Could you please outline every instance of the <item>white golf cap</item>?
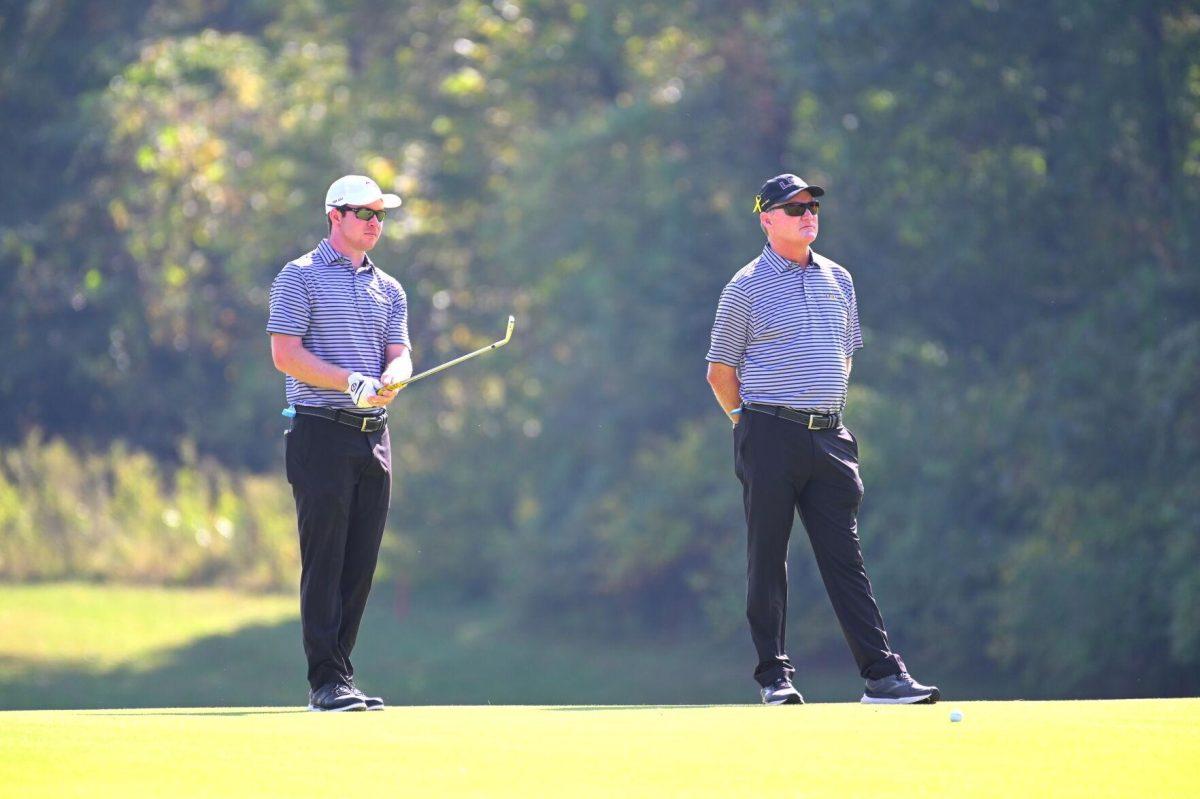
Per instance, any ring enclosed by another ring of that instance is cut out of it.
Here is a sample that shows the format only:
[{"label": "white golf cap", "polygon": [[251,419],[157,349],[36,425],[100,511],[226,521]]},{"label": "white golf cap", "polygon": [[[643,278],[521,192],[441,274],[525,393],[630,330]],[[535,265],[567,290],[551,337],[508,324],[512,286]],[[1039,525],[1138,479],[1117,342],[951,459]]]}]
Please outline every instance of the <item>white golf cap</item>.
[{"label": "white golf cap", "polygon": [[398,195],[383,193],[377,183],[369,177],[358,175],[346,175],[335,181],[328,189],[325,200],[326,211],[343,206],[365,206],[382,199],[384,208],[395,208],[401,206],[402,200]]}]

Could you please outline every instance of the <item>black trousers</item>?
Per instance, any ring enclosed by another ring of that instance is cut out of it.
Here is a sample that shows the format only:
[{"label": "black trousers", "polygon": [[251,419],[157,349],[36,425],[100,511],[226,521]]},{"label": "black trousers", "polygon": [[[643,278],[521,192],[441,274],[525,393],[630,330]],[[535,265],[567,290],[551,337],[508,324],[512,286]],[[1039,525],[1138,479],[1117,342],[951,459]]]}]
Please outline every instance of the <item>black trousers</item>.
[{"label": "black trousers", "polygon": [[785,649],[787,598],[787,555],[795,513],[799,513],[810,539],[821,577],[850,650],[863,677],[875,679],[905,671],[902,659],[890,649],[887,634],[866,573],[857,531],[857,514],[864,492],[859,474],[857,441],[847,428],[810,430],[802,424],[746,409],[734,431],[735,469],[742,486],[748,533],[748,571],[747,616],[759,661],[753,676],[763,686],[795,673]]},{"label": "black trousers", "polygon": [[354,677],[350,654],[354,646],[372,582],[390,500],[391,476],[390,438],[386,427],[374,433],[362,433],[348,426],[320,418],[297,415],[286,437],[286,465],[297,508],[302,572],[300,590],[303,643],[308,665],[307,679],[314,689],[328,682]]}]

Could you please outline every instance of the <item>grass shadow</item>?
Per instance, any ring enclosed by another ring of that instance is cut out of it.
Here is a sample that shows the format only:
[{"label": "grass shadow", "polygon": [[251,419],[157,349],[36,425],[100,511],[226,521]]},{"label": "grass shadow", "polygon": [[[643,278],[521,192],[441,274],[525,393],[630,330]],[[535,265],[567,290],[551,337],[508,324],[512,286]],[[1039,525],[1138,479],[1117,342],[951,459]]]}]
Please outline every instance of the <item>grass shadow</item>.
[{"label": "grass shadow", "polygon": [[230,710],[225,710],[205,712],[198,712],[194,710],[164,710],[155,708],[142,711],[137,709],[133,709],[117,712],[102,712],[79,710],[80,714],[91,716],[133,717],[198,717],[221,716],[251,716],[280,715],[311,712],[304,708],[272,708],[260,710],[248,710],[244,711]]},{"label": "grass shadow", "polygon": [[[610,641],[581,635],[572,638],[514,624],[494,608],[415,604],[403,619],[397,619],[386,593],[368,607],[354,657],[359,684],[370,693],[382,695],[391,707],[426,705],[568,705],[564,712],[619,709],[672,708],[751,703],[757,700],[757,688],[750,676],[752,647],[699,641],[687,636],[637,641]],[[257,713],[251,707],[307,708],[307,688],[299,622],[292,621],[247,626],[233,633],[204,637],[154,657],[154,663],[131,663],[105,670],[81,664],[6,659],[0,684],[0,709],[111,710],[121,708],[172,708],[227,708],[230,715]],[[862,685],[850,669],[807,672],[804,693],[815,700],[855,700]]]},{"label": "grass shadow", "polygon": [[711,703],[709,704],[657,704],[631,705],[627,704],[572,706],[554,706],[546,709],[556,712],[584,712],[638,710],[669,710],[692,709],[710,709],[716,707],[733,707],[739,705],[731,703]]}]

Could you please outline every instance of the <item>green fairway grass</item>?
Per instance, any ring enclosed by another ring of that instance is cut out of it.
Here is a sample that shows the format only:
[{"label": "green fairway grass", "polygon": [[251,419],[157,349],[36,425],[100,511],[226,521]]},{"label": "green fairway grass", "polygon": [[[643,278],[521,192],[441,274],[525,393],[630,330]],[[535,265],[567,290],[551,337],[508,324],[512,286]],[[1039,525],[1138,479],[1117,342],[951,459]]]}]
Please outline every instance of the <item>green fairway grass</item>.
[{"label": "green fairway grass", "polygon": [[779,707],[746,706],[538,707],[405,707],[377,713],[317,714],[291,708],[0,712],[0,781],[5,795],[24,798],[136,796],[191,797],[500,797],[946,797],[1194,797],[1200,794],[1200,699],[1070,702],[962,702],[963,722],[949,722],[950,705],[887,707],[835,704]]},{"label": "green fairway grass", "polygon": [[275,625],[297,617],[298,600],[289,596],[248,594],[218,589],[165,589],[115,585],[107,586],[73,583],[0,586],[0,662],[19,660],[42,668],[74,664],[81,669],[103,671],[131,663],[145,672],[161,664],[168,652],[204,637],[227,636],[252,625]]},{"label": "green fairway grass", "polygon": [[[300,706],[307,697],[296,596],[258,595],[215,589],[154,588],[81,584],[0,585],[0,710],[216,706]],[[721,703],[754,701],[758,686],[752,681],[753,651],[747,634],[725,644],[679,636],[610,641],[584,630],[566,632],[519,625],[495,608],[464,606],[418,597],[398,613],[389,585],[373,591],[353,658],[363,687],[397,704]],[[811,699],[856,700],[862,687],[848,653],[839,653],[835,667],[805,668],[800,689]]]}]

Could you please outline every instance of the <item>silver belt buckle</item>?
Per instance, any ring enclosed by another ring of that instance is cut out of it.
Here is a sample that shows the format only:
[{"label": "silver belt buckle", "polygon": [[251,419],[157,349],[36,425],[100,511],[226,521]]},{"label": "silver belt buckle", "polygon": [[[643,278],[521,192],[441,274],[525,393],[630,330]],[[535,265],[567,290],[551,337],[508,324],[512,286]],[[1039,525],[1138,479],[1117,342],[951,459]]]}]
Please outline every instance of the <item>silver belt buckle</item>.
[{"label": "silver belt buckle", "polygon": [[821,429],[814,426],[814,422],[817,414],[809,414],[809,418],[807,426],[809,430],[814,430]]}]

